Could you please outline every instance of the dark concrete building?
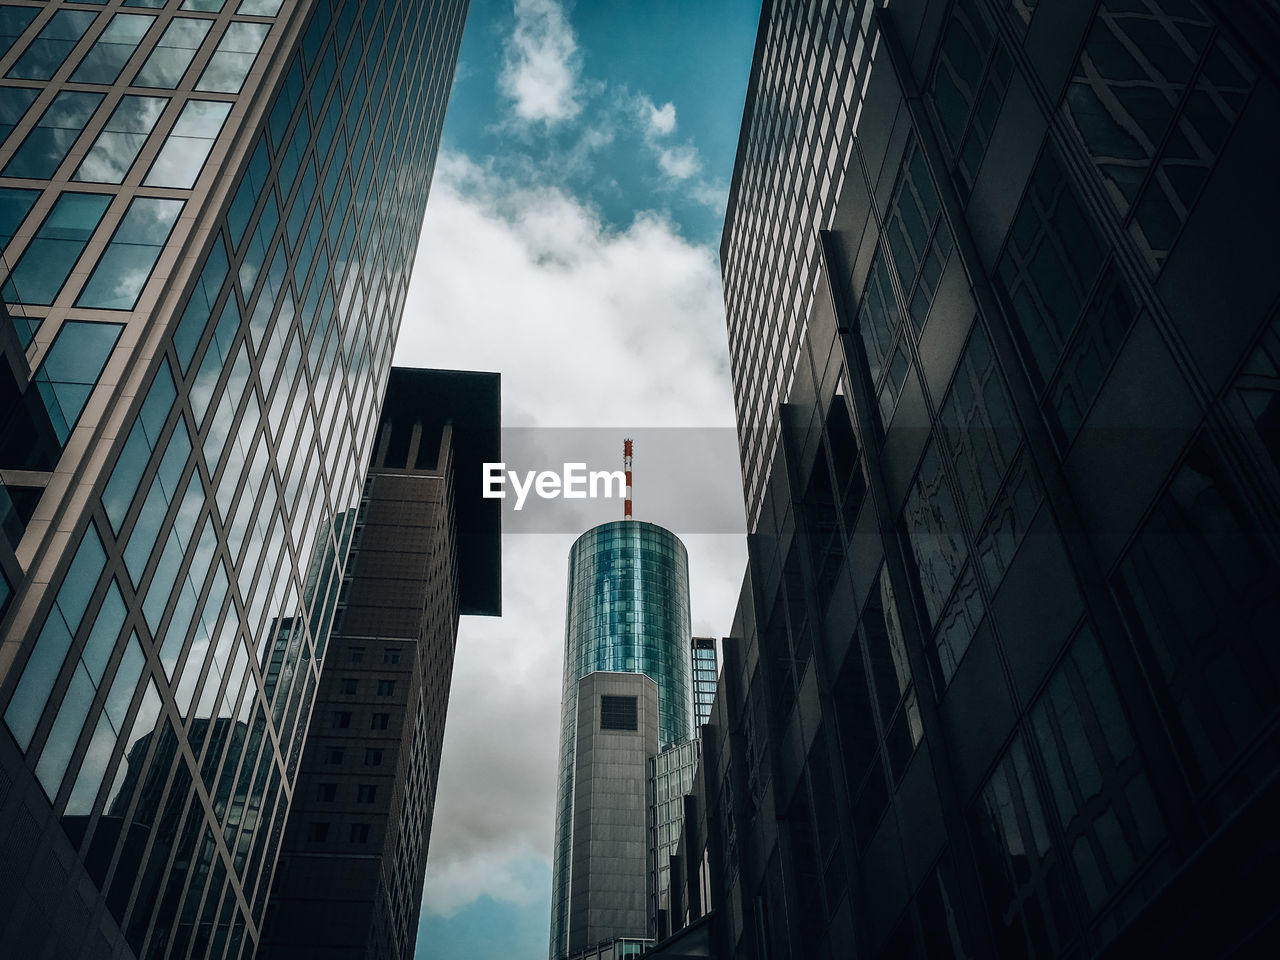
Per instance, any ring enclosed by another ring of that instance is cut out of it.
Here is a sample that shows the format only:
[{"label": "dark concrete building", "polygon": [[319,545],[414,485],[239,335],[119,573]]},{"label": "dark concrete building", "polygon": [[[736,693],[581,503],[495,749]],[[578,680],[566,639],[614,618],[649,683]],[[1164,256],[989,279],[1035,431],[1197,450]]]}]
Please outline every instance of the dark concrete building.
[{"label": "dark concrete building", "polygon": [[258,958],[411,959],[415,944],[460,613],[500,615],[500,502],[480,499],[481,463],[501,461],[499,375],[393,368],[362,501],[355,518],[345,573],[269,904]]},{"label": "dark concrete building", "polygon": [[8,957],[248,957],[254,953],[297,771],[386,385],[466,10],[464,0],[177,0],[98,4],[16,1],[0,5],[0,778],[0,955]]},{"label": "dark concrete building", "polygon": [[1275,4],[1174,0],[1057,3],[981,0],[764,4],[723,240],[722,259],[748,513],[750,562],[705,743],[698,790],[671,888],[690,924],[707,924],[722,958],[1248,956],[1280,937],[1271,875],[1280,849],[1280,671],[1273,638],[1280,607],[1280,339],[1276,177],[1280,18]]}]

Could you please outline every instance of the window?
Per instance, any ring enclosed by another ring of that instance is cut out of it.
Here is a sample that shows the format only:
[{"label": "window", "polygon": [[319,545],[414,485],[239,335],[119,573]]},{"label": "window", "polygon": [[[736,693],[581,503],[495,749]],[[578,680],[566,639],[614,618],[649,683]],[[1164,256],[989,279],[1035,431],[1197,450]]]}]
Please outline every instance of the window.
[{"label": "window", "polygon": [[12,46],[34,19],[39,9],[35,7],[7,5],[0,5],[0,56],[6,54]]},{"label": "window", "polygon": [[380,696],[390,696],[394,694],[395,690],[395,680],[379,680],[377,686],[377,694]]},{"label": "window", "polygon": [[363,663],[364,660],[365,648],[353,646],[348,649],[349,657],[349,661],[354,664],[358,664]]},{"label": "window", "polygon": [[115,15],[94,44],[86,54],[70,78],[73,82],[103,84],[111,84],[115,82],[124,66],[156,18],[149,15],[119,13]]},{"label": "window", "polygon": [[359,784],[357,790],[357,803],[371,803],[375,802],[377,790],[377,786],[368,784]]},{"label": "window", "polygon": [[350,727],[352,715],[351,711],[335,711],[333,714],[332,726],[341,729],[345,729]]},{"label": "window", "polygon": [[364,762],[364,766],[381,766],[383,758],[383,748],[366,748]]},{"label": "window", "polygon": [[396,647],[388,647],[384,649],[383,664],[394,665],[399,664],[400,660],[400,648]]},{"label": "window", "polygon": [[[97,227],[110,201],[111,196],[89,193],[62,193],[13,268],[5,287],[4,299],[9,302],[48,305],[53,302]],[[16,322],[23,347],[30,345],[35,328],[27,329],[27,324]]]},{"label": "window", "polygon": [[91,523],[87,528],[74,558],[65,575],[53,607],[49,613],[3,718],[24,753],[29,746],[47,700],[60,672],[63,661],[81,622],[104,565],[106,557],[96,530]]},{"label": "window", "polygon": [[51,78],[98,15],[94,12],[63,9],[57,12],[48,20],[36,38],[31,42],[6,75],[11,78],[47,81]]},{"label": "window", "polygon": [[326,764],[333,765],[343,764],[344,756],[343,748],[339,747],[330,747],[326,749],[325,760]]},{"label": "window", "polygon": [[638,698],[634,696],[618,696],[602,695],[600,709],[600,730],[634,731],[638,729]]},{"label": "window", "polygon": [[332,783],[319,783],[317,786],[316,800],[322,802],[331,802],[336,799],[337,785]]},{"label": "window", "polygon": [[[220,234],[216,233],[200,277],[196,283],[177,329],[173,336],[174,346],[182,371],[186,372],[214,309],[229,268],[225,245]],[[233,297],[228,300],[227,305],[206,351],[197,380],[210,396],[230,351],[239,323]],[[203,411],[198,411],[197,418],[203,422]]]},{"label": "window", "polygon": [[101,94],[67,91],[62,91],[56,95],[4,169],[3,176],[43,179],[51,179],[83,130],[85,125],[103,98]]},{"label": "window", "polygon": [[322,842],[327,840],[329,831],[329,823],[312,821],[308,825],[308,839],[313,842]]},{"label": "window", "polygon": [[76,306],[106,309],[130,310],[134,308],[184,205],[182,200],[138,197],[132,200],[120,224],[77,300]]},{"label": "window", "polygon": [[39,91],[33,88],[0,86],[0,144],[4,141],[21,120],[30,106],[36,98]]},{"label": "window", "polygon": [[345,695],[355,695],[358,691],[358,678],[342,678],[340,681],[340,692]]},{"label": "window", "polygon": [[1104,249],[1051,148],[1043,154],[1032,176],[1031,184],[1017,212],[1006,248],[998,263],[993,285],[1017,334],[1033,384],[1041,388],[1050,379],[1074,330],[1103,264]]},{"label": "window", "polygon": [[930,626],[936,623],[964,562],[967,551],[966,541],[961,530],[959,513],[939,455],[938,444],[936,440],[927,447],[915,480],[910,488],[903,514],[903,520]]},{"label": "window", "polygon": [[368,823],[352,823],[349,828],[349,842],[354,843],[368,843],[370,828]]},{"label": "window", "polygon": [[162,97],[125,96],[121,100],[73,176],[73,180],[106,183],[122,183],[169,101]]},{"label": "window", "polygon": [[239,92],[270,29],[269,24],[237,22],[231,22],[228,27],[196,86],[197,90],[210,92],[235,93]]},{"label": "window", "polygon": [[169,187],[187,189],[193,187],[230,110],[231,103],[199,100],[189,100],[167,138],[144,181],[147,186]]},{"label": "window", "polygon": [[387,730],[389,726],[390,713],[374,713],[371,717],[370,729],[375,730]]},{"label": "window", "polygon": [[34,378],[34,382],[59,442],[65,445],[97,382],[123,329],[123,325],[69,320],[64,322]]},{"label": "window", "polygon": [[133,81],[134,86],[173,89],[177,87],[212,25],[212,20],[177,17],[172,20]]},{"label": "window", "polygon": [[1020,435],[1005,386],[981,323],[976,321],[941,411],[942,434],[956,470],[959,489],[969,521],[976,530],[987,513],[1020,440]]},{"label": "window", "polygon": [[0,189],[0,250],[6,247],[22,223],[39,196],[41,191],[5,187]]},{"label": "window", "polygon": [[114,532],[118,533],[152,452],[160,441],[160,436],[176,396],[176,388],[167,364],[162,364],[157,372],[102,496],[103,505]]}]

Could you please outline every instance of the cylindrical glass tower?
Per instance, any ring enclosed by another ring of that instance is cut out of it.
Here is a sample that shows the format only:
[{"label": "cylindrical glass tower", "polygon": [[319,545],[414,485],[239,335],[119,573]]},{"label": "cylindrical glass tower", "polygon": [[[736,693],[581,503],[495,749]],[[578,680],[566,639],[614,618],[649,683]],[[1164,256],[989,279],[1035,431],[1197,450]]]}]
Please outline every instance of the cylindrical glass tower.
[{"label": "cylindrical glass tower", "polygon": [[569,910],[569,871],[573,826],[572,811],[575,732],[578,680],[596,671],[645,673],[658,684],[659,748],[689,737],[692,733],[692,682],[689,649],[691,631],[687,550],[674,533],[654,524],[630,519],[603,524],[584,533],[572,546],[569,557],[561,733],[552,898],[550,957],[555,960],[566,953]]}]

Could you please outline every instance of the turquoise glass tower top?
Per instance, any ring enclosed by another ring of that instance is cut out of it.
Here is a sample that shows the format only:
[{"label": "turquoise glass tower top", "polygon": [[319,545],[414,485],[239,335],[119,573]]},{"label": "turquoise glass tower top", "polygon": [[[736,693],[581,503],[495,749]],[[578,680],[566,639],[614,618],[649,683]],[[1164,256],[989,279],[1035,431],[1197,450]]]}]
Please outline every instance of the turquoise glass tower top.
[{"label": "turquoise glass tower top", "polygon": [[658,685],[659,749],[692,736],[692,672],[689,650],[691,631],[687,551],[675,534],[655,524],[633,520],[604,523],[584,533],[572,546],[569,557],[560,754],[553,880],[550,957],[566,955],[569,905],[569,864],[573,842],[572,807],[578,680],[596,671],[645,673]]}]

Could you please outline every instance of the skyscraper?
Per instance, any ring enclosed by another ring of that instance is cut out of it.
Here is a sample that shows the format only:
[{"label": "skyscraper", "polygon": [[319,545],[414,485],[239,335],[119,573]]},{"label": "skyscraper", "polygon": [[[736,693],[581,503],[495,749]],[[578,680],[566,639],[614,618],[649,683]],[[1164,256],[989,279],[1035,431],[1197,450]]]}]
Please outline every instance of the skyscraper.
[{"label": "skyscraper", "polygon": [[750,531],[750,561],[704,746],[705,826],[686,860],[710,863],[714,939],[721,957],[1001,957],[1247,955],[1273,946],[1280,917],[1268,890],[1280,836],[1276,823],[1280,679],[1272,639],[1280,594],[1280,451],[1275,426],[1280,397],[1274,122],[1280,91],[1272,57],[1280,32],[1276,5],[1163,0],[1062,4],[978,0],[814,3],[764,3],[721,252]]},{"label": "skyscraper", "polygon": [[[677,536],[655,524],[630,519],[600,525],[581,535],[570,550],[560,753],[553,868],[550,958],[557,960],[607,937],[645,937],[647,928],[645,787],[648,756],[692,733],[690,631],[687,553]],[[627,783],[596,804],[594,816],[574,801],[594,765],[616,764],[631,771]],[[643,689],[596,691],[607,679],[625,685],[619,674],[643,674],[655,683],[656,737],[643,739]],[[580,756],[580,744],[593,746],[591,757]]]},{"label": "skyscraper", "polygon": [[0,377],[0,584],[0,862],[0,953],[16,956],[251,956],[256,946],[352,527],[390,364],[465,13],[466,3],[190,0],[108,6],[17,2],[0,6],[0,235],[4,265]]},{"label": "skyscraper", "polygon": [[393,368],[362,501],[357,515],[341,595],[306,741],[258,956],[262,958],[411,958],[414,950],[460,613],[500,614],[500,503],[480,498],[481,463],[499,461],[499,375]]},{"label": "skyscraper", "polygon": [[691,642],[694,718],[694,730],[696,735],[701,726],[708,721],[715,693],[717,671],[716,638],[693,637]]}]

